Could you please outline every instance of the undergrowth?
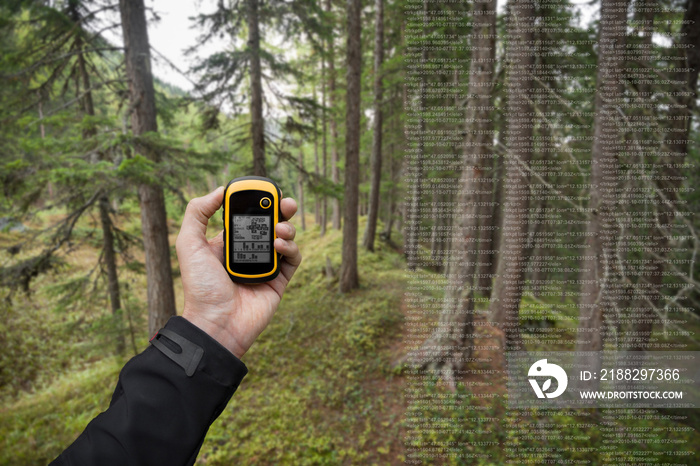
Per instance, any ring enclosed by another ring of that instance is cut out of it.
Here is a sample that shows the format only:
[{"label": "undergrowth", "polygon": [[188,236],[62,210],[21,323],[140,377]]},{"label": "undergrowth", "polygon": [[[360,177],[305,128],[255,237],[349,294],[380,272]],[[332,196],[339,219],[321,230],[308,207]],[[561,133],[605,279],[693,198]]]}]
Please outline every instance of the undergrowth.
[{"label": "undergrowth", "polygon": [[[393,389],[388,347],[398,334],[402,318],[400,304],[403,291],[403,259],[392,247],[378,240],[374,254],[359,248],[360,289],[340,295],[337,280],[342,239],[340,232],[329,229],[322,238],[318,226],[296,235],[304,258],[272,322],[243,359],[250,370],[228,407],[210,429],[198,461],[209,465],[291,463],[298,464],[389,463],[396,442],[401,411],[396,409],[399,390]],[[91,261],[68,266],[61,276],[40,277],[32,294],[14,296],[14,304],[2,310],[12,318],[4,322],[3,334],[13,350],[2,355],[3,405],[0,415],[0,464],[46,464],[73,440],[95,415],[107,408],[120,369],[127,358],[113,356],[109,337],[107,303],[102,300],[62,300],[58,288],[85,275]],[[131,302],[141,329],[136,344],[140,350],[146,345],[144,309]],[[123,267],[136,301],[146,278]],[[329,277],[326,272],[328,261],[336,274]],[[176,293],[182,288],[176,279]]]}]

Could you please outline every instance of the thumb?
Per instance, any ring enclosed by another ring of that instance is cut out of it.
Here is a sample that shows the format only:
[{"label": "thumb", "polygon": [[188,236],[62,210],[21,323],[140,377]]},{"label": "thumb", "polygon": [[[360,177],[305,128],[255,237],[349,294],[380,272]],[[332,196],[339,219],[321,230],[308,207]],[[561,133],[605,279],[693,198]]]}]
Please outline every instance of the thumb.
[{"label": "thumb", "polygon": [[188,203],[182,223],[179,235],[192,241],[202,240],[206,242],[206,233],[208,221],[222,205],[224,190],[222,185],[215,190],[208,194],[202,197],[194,198]]}]

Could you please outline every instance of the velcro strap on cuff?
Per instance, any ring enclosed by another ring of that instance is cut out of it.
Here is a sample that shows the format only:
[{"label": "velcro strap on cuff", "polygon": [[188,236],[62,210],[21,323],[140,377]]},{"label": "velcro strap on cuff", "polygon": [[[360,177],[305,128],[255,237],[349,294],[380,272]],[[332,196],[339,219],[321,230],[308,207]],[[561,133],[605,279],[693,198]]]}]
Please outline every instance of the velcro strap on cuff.
[{"label": "velcro strap on cuff", "polygon": [[[150,343],[154,346],[166,356],[184,369],[187,376],[190,377],[194,374],[204,354],[204,349],[178,334],[165,328],[161,328],[151,340]],[[171,341],[169,342],[161,341],[162,337]]]}]

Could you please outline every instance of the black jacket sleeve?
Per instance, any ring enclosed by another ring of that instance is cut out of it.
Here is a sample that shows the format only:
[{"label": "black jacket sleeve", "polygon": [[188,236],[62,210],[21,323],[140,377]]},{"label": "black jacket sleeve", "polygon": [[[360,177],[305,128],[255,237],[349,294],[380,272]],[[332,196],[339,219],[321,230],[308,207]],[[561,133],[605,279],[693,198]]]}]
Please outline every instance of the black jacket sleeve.
[{"label": "black jacket sleeve", "polygon": [[[152,345],[129,361],[122,369],[109,408],[91,421],[83,432],[51,465],[59,466],[96,465],[102,466],[117,465],[193,465],[210,424],[221,414],[247,371],[246,365],[212,338],[182,317],[172,317],[165,327],[173,337],[182,337],[203,350],[202,358],[188,370],[192,375],[188,376],[185,369],[163,351]],[[175,354],[182,349],[171,340],[161,338]]]}]

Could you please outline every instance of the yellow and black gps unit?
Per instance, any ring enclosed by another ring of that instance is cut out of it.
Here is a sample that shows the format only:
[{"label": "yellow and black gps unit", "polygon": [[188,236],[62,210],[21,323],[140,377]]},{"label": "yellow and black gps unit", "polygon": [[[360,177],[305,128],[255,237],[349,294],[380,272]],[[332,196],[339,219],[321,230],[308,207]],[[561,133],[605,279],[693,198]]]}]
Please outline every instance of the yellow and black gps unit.
[{"label": "yellow and black gps unit", "polygon": [[230,181],[225,190],[223,206],[224,240],[224,265],[233,282],[250,284],[271,281],[278,275],[281,256],[274,250],[273,243],[276,238],[275,225],[282,220],[280,205],[281,191],[274,181],[267,178],[255,176],[245,176]]}]

